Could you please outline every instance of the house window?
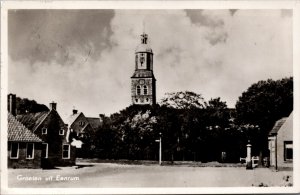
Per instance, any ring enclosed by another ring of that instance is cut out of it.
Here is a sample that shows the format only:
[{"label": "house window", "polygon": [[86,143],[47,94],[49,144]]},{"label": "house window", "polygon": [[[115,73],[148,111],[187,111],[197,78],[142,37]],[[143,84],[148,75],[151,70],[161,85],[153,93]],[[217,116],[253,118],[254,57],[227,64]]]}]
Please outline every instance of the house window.
[{"label": "house window", "polygon": [[11,147],[10,158],[13,159],[18,159],[19,151],[19,143],[11,143]]},{"label": "house window", "polygon": [[284,144],[284,159],[285,161],[289,161],[293,160],[293,145],[292,141],[285,141]]},{"label": "house window", "polygon": [[41,157],[44,158],[48,158],[48,144],[46,143],[42,143],[42,152]]},{"label": "house window", "polygon": [[79,124],[82,128],[85,124],[85,122],[83,121],[79,121]]},{"label": "house window", "polygon": [[69,159],[70,157],[70,145],[68,144],[63,144],[62,153],[62,158],[65,159]]},{"label": "house window", "polygon": [[141,87],[139,85],[136,87],[136,91],[137,95],[140,95],[141,93]]},{"label": "house window", "polygon": [[34,144],[32,143],[27,143],[26,150],[26,159],[33,159],[34,157]]},{"label": "house window", "polygon": [[47,128],[42,128],[42,134],[47,134]]},{"label": "house window", "polygon": [[144,96],[145,95],[149,94],[148,93],[148,88],[145,84],[143,87]]},{"label": "house window", "polygon": [[59,135],[64,135],[64,129],[60,129],[59,131]]}]

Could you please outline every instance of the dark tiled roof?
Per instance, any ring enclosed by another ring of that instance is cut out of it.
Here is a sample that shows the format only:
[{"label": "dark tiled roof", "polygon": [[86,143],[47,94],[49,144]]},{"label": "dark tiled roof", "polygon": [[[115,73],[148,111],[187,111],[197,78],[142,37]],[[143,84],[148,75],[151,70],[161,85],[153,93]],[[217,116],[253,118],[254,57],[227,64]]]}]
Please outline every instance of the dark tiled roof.
[{"label": "dark tiled roof", "polygon": [[27,128],[21,123],[10,113],[8,113],[8,141],[12,141],[27,142],[41,142],[43,141],[39,138]]},{"label": "dark tiled roof", "polygon": [[98,129],[101,125],[101,123],[100,118],[86,117],[89,123],[93,129],[97,130],[97,127]]},{"label": "dark tiled roof", "polygon": [[273,128],[269,133],[269,135],[272,135],[277,134],[277,133],[282,126],[285,122],[287,119],[287,117],[283,117],[285,118],[281,118],[280,120],[276,121],[276,122]]},{"label": "dark tiled roof", "polygon": [[136,70],[131,78],[142,78],[140,77],[145,78],[154,78],[153,72],[148,70],[138,70],[137,72]]},{"label": "dark tiled roof", "polygon": [[17,115],[17,119],[29,129],[31,129],[33,131],[37,130],[36,129],[47,116],[48,116],[49,112],[50,111],[44,111],[46,112],[30,113],[22,115]]}]

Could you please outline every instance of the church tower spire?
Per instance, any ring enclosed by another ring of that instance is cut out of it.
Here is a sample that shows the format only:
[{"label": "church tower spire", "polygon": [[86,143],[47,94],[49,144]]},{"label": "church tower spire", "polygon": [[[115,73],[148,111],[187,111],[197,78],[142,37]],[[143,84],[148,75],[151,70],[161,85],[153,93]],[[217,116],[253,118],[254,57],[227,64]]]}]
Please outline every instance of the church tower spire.
[{"label": "church tower spire", "polygon": [[131,93],[132,103],[135,104],[143,105],[147,104],[151,105],[156,104],[156,80],[153,73],[153,53],[151,48],[148,44],[148,36],[147,34],[143,32],[141,36],[141,42],[137,47],[135,51],[135,71],[132,77],[131,78]]}]

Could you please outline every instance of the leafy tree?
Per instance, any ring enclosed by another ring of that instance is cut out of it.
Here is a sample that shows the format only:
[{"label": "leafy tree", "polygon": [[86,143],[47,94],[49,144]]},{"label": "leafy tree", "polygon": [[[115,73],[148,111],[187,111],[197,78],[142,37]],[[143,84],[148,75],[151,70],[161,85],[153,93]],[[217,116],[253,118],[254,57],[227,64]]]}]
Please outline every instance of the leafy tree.
[{"label": "leafy tree", "polygon": [[43,104],[39,104],[34,100],[30,100],[26,98],[22,98],[18,97],[17,96],[16,101],[17,114],[35,113],[45,111],[49,111],[48,107]]},{"label": "leafy tree", "polygon": [[163,98],[160,103],[161,106],[165,106],[174,108],[179,109],[185,109],[200,108],[204,108],[204,100],[202,96],[202,95],[189,91],[184,91],[186,92],[180,92],[166,93],[166,97]]},{"label": "leafy tree", "polygon": [[221,101],[220,97],[212,99],[210,99],[207,104],[205,101],[206,109],[206,119],[208,124],[206,125],[209,125],[221,127],[227,127],[229,124],[230,115],[230,111],[227,106],[226,103]]}]

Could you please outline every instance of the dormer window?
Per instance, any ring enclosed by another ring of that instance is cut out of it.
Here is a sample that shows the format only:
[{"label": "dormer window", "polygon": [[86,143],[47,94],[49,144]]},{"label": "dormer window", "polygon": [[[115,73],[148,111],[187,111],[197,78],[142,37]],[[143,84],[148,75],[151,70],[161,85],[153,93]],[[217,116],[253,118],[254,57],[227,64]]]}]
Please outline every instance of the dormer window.
[{"label": "dormer window", "polygon": [[42,134],[47,134],[47,128],[42,128]]},{"label": "dormer window", "polygon": [[60,129],[59,131],[59,135],[64,135],[64,129]]}]

